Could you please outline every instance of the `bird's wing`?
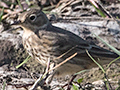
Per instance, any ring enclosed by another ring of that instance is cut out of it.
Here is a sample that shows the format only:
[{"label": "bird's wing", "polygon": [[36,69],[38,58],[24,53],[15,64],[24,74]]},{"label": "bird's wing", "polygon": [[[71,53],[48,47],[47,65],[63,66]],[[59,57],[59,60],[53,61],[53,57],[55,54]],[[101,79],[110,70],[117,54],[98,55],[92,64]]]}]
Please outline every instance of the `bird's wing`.
[{"label": "bird's wing", "polygon": [[119,56],[117,54],[106,49],[104,49],[96,45],[91,44],[88,42],[84,40],[80,37],[76,35],[75,34],[68,31],[64,30],[60,28],[55,27],[56,32],[59,34],[60,38],[63,38],[60,43],[64,44],[62,45],[64,46],[68,46],[66,45],[70,46],[66,49],[70,48],[69,49],[73,47],[77,47],[75,48],[74,48],[76,52],[78,52],[80,54],[85,54],[87,49],[88,51],[88,52],[94,56],[99,57],[105,57],[112,58],[116,58]]}]

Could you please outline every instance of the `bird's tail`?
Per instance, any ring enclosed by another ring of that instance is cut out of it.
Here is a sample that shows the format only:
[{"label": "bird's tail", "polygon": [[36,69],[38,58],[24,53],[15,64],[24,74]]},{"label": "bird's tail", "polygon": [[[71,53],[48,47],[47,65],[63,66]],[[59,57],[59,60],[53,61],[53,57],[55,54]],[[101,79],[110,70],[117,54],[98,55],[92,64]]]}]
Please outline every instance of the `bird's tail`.
[{"label": "bird's tail", "polygon": [[99,57],[99,56],[102,57],[111,58],[115,58],[119,57],[119,55],[106,49],[104,49],[100,47],[93,45],[91,49],[89,50],[90,54],[93,54]]},{"label": "bird's tail", "polygon": [[[97,59],[98,62],[100,62],[100,64],[102,64],[102,65],[110,63],[112,61],[118,58],[120,56],[117,54],[106,49],[103,49],[103,48],[97,46],[93,46],[91,49],[91,50],[88,51],[91,55],[95,56],[95,59]],[[116,61],[115,61],[115,63],[120,63],[120,59]],[[99,57],[99,60],[98,60]],[[99,60],[101,60],[99,61]]]}]

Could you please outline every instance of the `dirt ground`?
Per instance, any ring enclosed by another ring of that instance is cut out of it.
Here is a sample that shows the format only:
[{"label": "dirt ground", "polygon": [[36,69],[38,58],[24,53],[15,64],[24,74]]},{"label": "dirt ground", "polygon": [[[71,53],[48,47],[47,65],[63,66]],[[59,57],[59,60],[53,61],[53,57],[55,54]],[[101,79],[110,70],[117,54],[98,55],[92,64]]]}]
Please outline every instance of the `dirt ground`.
[{"label": "dirt ground", "polygon": [[[108,47],[95,37],[92,33],[94,33],[99,36],[111,45],[115,47],[116,49],[120,50],[120,19],[119,21],[120,15],[120,4],[118,0],[101,0],[103,8],[106,9],[113,18],[107,18],[109,17],[103,18],[102,18],[100,14],[98,14],[93,6],[86,0],[70,0],[72,1],[66,0],[42,0],[41,5],[43,8],[43,10],[47,15],[52,24],[58,27],[60,27],[70,31],[78,35],[91,43],[99,45],[99,46],[110,50]],[[14,27],[9,24],[11,23],[17,19],[19,13],[24,11],[20,8],[20,6],[16,4],[7,3],[3,0],[0,5],[5,7],[2,22],[0,22],[0,90],[29,90],[29,89],[34,83],[43,73],[43,67],[36,61],[32,58],[25,64],[23,65],[18,69],[16,69],[17,64],[18,65],[26,59],[28,55],[24,48],[22,44],[22,35],[23,31],[21,28],[14,26]],[[100,68],[96,67],[94,68],[93,68],[88,71],[80,73],[74,81],[76,81],[83,78],[82,82],[80,84],[74,83],[76,85],[82,90],[106,90],[106,80],[105,75]],[[104,66],[109,84],[111,84],[107,86],[112,90],[120,90],[120,63],[113,63],[107,70],[106,67],[107,65]],[[62,87],[69,82],[72,77],[67,75],[60,78],[54,78],[50,84],[48,85],[39,86],[36,90],[63,90],[59,88]],[[37,0],[31,0],[31,5],[27,4],[25,1],[21,0],[20,1],[23,7],[23,9],[32,8],[38,8],[41,6],[38,6]],[[17,4],[16,0],[7,0],[7,2],[16,2]],[[68,86],[67,84],[64,88],[65,90]],[[1,13],[2,12],[2,8],[0,8]],[[118,18],[117,20],[113,19],[114,18]],[[74,89],[72,90],[76,90],[78,89]],[[111,85],[112,89],[110,87]]]}]

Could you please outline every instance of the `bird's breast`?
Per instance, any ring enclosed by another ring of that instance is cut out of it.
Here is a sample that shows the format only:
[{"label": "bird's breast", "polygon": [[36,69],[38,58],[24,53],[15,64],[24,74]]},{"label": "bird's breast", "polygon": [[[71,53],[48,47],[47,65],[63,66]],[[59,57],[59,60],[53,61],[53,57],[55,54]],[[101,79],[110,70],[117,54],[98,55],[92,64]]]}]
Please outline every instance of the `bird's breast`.
[{"label": "bird's breast", "polygon": [[52,45],[52,42],[45,37],[40,36],[38,37],[34,32],[33,34],[32,32],[28,34],[24,33],[23,36],[23,45],[25,49],[26,49],[30,56],[31,56],[40,62],[40,65],[41,63],[44,67],[45,66],[47,65],[47,61],[53,59],[52,50],[53,49],[51,45]]}]

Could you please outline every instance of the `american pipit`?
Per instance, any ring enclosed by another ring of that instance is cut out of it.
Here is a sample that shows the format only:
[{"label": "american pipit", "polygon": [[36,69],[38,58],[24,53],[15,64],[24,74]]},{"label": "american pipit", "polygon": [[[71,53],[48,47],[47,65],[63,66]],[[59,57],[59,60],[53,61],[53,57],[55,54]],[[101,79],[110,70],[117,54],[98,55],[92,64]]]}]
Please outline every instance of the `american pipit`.
[{"label": "american pipit", "polygon": [[[77,53],[77,55],[70,60],[68,61],[58,68],[57,67],[56,74],[59,75],[68,74],[72,74],[78,71],[85,69],[89,69],[95,66],[97,66],[90,58],[86,53],[86,49],[96,60],[100,59],[100,63],[102,64],[106,64],[108,63],[115,58],[119,57],[118,56],[118,55],[108,50],[102,48],[96,45],[93,45],[84,40],[78,36],[66,30],[53,26],[49,21],[45,14],[40,10],[33,9],[22,13],[19,17],[19,24],[23,29],[24,30],[23,37],[23,43],[24,47],[32,57],[33,57],[40,62],[41,65],[46,66],[47,64],[48,59],[50,59],[50,62],[55,62],[53,63],[57,64],[63,61],[75,53]],[[57,59],[55,59],[63,54],[63,53],[66,53],[64,56],[60,57],[62,58]],[[69,52],[67,53],[66,52]]]}]

